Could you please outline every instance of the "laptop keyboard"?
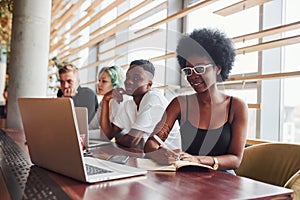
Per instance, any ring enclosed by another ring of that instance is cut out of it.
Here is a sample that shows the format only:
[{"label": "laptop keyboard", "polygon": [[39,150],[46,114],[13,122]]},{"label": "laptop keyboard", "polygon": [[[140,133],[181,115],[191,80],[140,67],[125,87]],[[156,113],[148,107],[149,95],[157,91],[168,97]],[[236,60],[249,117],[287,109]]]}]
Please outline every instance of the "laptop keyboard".
[{"label": "laptop keyboard", "polygon": [[86,167],[87,175],[92,175],[101,174],[108,173],[112,173],[112,171],[97,167],[86,164]]},{"label": "laptop keyboard", "polygon": [[71,199],[60,187],[57,183],[52,180],[47,174],[45,170],[31,164],[29,157],[25,154],[21,148],[2,130],[0,130],[0,164],[1,170],[5,179],[7,188],[10,194],[12,199],[53,199],[67,199],[65,200]]}]

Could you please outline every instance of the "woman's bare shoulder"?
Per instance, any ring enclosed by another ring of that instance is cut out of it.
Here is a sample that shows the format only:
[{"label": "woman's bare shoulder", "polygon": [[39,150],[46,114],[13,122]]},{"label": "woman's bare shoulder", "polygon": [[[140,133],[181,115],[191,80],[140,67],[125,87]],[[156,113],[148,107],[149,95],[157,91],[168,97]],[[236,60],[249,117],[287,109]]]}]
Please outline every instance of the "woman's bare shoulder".
[{"label": "woman's bare shoulder", "polygon": [[234,96],[233,98],[232,96],[232,110],[237,112],[241,112],[243,111],[247,112],[248,108],[248,107],[245,101],[242,99],[238,97]]},{"label": "woman's bare shoulder", "polygon": [[178,109],[179,111],[181,106],[186,104],[186,95],[180,95],[175,97],[171,100],[171,101],[168,107],[171,109],[177,110]]}]

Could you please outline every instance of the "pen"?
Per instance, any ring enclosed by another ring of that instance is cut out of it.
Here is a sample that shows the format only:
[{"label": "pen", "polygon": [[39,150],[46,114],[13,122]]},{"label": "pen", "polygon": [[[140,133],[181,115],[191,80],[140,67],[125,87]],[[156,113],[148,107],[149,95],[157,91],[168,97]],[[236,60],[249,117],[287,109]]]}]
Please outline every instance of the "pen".
[{"label": "pen", "polygon": [[167,146],[157,135],[153,135],[154,138],[160,145],[161,146],[167,149],[173,153],[174,153],[176,161],[177,160],[179,160],[180,154],[179,154],[175,152],[169,148]]}]

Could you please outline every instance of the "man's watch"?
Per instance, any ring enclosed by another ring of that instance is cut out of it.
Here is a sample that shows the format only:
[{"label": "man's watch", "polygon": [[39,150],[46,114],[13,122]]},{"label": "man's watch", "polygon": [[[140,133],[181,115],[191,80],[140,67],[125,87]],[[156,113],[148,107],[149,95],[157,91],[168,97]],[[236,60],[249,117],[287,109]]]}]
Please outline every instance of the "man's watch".
[{"label": "man's watch", "polygon": [[217,158],[216,157],[212,157],[214,161],[214,162],[213,166],[212,166],[214,170],[218,170],[219,166],[219,163]]}]

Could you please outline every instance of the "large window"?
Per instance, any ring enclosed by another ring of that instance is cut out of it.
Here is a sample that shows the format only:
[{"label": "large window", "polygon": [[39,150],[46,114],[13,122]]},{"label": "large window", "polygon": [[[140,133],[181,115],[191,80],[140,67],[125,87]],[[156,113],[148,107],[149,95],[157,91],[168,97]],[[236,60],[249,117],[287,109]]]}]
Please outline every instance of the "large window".
[{"label": "large window", "polygon": [[[99,64],[98,67],[100,69],[105,66],[114,64],[115,65],[121,66],[126,70],[129,63],[134,60],[139,59],[152,59],[164,55],[166,52],[166,36],[165,31],[158,31],[166,29],[166,24],[163,24],[150,30],[140,31],[140,30],[149,26],[154,23],[166,18],[167,16],[167,11],[166,6],[163,6],[164,0],[158,0],[144,6],[126,17],[123,22],[127,20],[130,21],[127,28],[125,28],[114,36],[99,44],[99,60],[106,61]],[[154,85],[159,86],[164,84],[165,72],[164,64],[163,60],[154,62],[156,69],[156,75],[154,79]],[[131,0],[125,3],[127,6],[123,5],[116,10],[115,15],[119,16],[128,11],[128,6],[133,9],[144,2],[141,0]],[[125,11],[121,11],[123,7]],[[118,22],[122,24],[122,21]]]},{"label": "large window", "polygon": [[[300,100],[299,95],[295,95],[295,92],[299,90],[300,80],[299,76],[296,78],[289,78],[282,80],[283,90],[283,101],[282,105],[283,109],[282,130],[282,140],[286,142],[300,142]],[[286,46],[283,50],[282,56],[283,58],[283,71],[288,72],[299,71],[299,60],[300,44],[295,44],[290,46]],[[296,0],[289,0],[284,3],[285,11],[284,19],[285,23],[291,23],[299,21],[300,17],[300,12],[296,9],[300,7],[300,1]],[[285,36],[290,36],[299,35],[300,30],[286,32]]]},{"label": "large window", "polygon": [[[300,74],[299,67],[300,62],[298,56],[300,49],[300,43],[287,46],[288,42],[282,42],[278,44],[274,41],[296,36],[300,37],[300,29],[281,30],[279,26],[285,26],[296,22],[300,23],[299,0],[277,0],[267,1],[259,5],[245,6],[231,13],[222,14],[218,11],[243,2],[250,3],[263,1],[224,0],[220,1],[186,0],[179,1],[167,0],[146,1],[140,0],[112,1],[108,0],[100,1],[93,0],[87,1],[83,4],[78,0],[71,1],[56,1],[57,4],[62,6],[61,12],[58,6],[54,6],[53,12],[55,16],[52,29],[52,46],[51,55],[56,56],[63,60],[73,62],[80,67],[81,83],[92,88],[96,85],[97,73],[103,66],[116,65],[121,66],[126,70],[130,62],[136,59],[150,59],[156,67],[156,75],[154,79],[154,86],[163,88],[168,99],[172,98],[177,95],[193,92],[188,83],[185,82],[180,73],[175,53],[176,43],[182,33],[188,33],[195,29],[206,27],[215,27],[222,30],[233,39],[237,53],[236,60],[232,70],[230,78],[256,77],[248,81],[225,82],[222,86],[227,94],[237,96],[245,100],[249,106],[249,115],[248,138],[257,138],[275,141],[300,142],[300,100],[295,93],[300,82],[300,78],[294,75],[292,77],[285,74],[291,72]],[[68,15],[72,4],[81,6],[73,15]],[[68,21],[59,32],[55,32],[55,27],[59,27],[63,21]],[[270,34],[265,34],[264,30],[273,29],[280,30]],[[251,38],[240,39],[248,34],[255,36]],[[251,46],[253,46],[253,50],[244,50]],[[62,39],[66,39],[64,43],[59,44]],[[70,16],[70,20],[65,19]],[[268,43],[272,45],[264,45]]]},{"label": "large window", "polygon": [[[255,104],[260,106],[252,108],[249,105],[249,117],[248,138],[257,138],[275,141],[296,142],[300,142],[300,99],[295,97],[295,93],[300,82],[300,78],[275,78],[271,80],[259,80],[249,83],[248,82],[234,83],[234,85],[227,84],[224,91],[228,94],[238,96],[246,101],[250,105]],[[186,21],[186,32],[190,32],[195,29],[205,27],[215,27],[224,31],[230,37],[234,39],[238,36],[257,32],[266,29],[294,22],[299,21],[300,15],[296,8],[300,7],[300,1],[296,0],[275,0],[260,6],[259,5],[225,16],[220,16],[214,12],[241,1],[218,1],[188,14]],[[297,71],[299,67],[299,60],[296,52],[300,52],[300,45],[297,44],[289,46],[274,48],[242,54],[241,52],[237,54],[236,61],[232,71],[231,76],[261,75],[265,74]],[[299,35],[299,30],[297,31],[291,31],[267,37],[235,42],[236,49],[258,44],[264,42],[291,36]],[[187,0],[186,5],[191,6],[200,1],[191,1]]]}]

